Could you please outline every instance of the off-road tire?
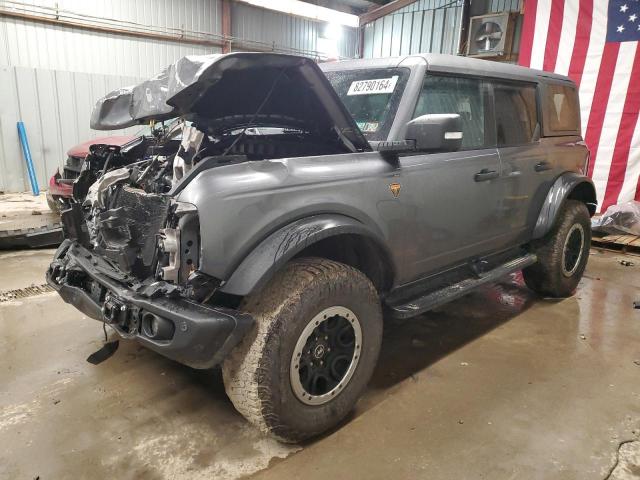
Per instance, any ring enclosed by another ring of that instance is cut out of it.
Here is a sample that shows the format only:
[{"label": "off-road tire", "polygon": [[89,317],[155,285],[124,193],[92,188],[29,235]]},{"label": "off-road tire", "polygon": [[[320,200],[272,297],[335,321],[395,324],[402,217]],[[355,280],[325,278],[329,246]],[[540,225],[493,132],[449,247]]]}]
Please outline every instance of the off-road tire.
[{"label": "off-road tire", "polygon": [[[349,266],[337,262],[319,258],[303,258],[293,260],[277,273],[263,289],[246,297],[239,309],[253,315],[256,323],[253,329],[223,362],[222,369],[225,389],[234,406],[248,421],[285,442],[298,442],[320,434],[335,426],[350,412],[365,388],[373,372],[379,353],[382,335],[382,314],[378,295],[371,281],[361,272]],[[361,327],[362,339],[360,358],[348,383],[335,397],[322,405],[307,405],[295,397],[290,378],[291,359],[297,342],[303,330],[312,319],[326,308],[339,305],[350,309],[357,317]]]},{"label": "off-road tire", "polygon": [[[569,297],[575,290],[584,272],[588,259],[591,240],[591,230],[589,213],[585,204],[575,200],[566,200],[559,213],[557,221],[549,233],[541,239],[533,242],[530,250],[538,256],[538,262],[523,270],[524,281],[529,288],[540,295],[557,298]],[[563,272],[563,254],[568,235],[577,229],[581,226],[583,233],[582,251],[579,258],[575,263],[575,269],[569,276]]]}]

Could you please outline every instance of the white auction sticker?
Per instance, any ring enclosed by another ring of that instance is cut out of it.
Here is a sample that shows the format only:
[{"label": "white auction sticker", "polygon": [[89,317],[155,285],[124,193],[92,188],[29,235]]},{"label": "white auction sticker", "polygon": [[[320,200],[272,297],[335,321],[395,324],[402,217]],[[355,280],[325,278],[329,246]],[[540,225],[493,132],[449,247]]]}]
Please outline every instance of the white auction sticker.
[{"label": "white auction sticker", "polygon": [[365,80],[361,80],[352,82],[347,93],[348,96],[357,95],[366,95],[375,94],[392,93],[394,90],[399,76],[392,76],[394,77],[386,78]]}]

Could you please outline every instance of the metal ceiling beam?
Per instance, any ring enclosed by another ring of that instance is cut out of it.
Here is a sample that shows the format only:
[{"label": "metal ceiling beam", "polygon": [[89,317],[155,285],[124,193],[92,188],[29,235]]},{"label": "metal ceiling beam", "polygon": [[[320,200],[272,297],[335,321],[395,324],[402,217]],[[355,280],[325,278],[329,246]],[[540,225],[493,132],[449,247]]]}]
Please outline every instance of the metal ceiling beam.
[{"label": "metal ceiling beam", "polygon": [[394,1],[375,9],[360,16],[360,25],[361,27],[393,12],[400,9],[412,4],[418,0],[394,0]]},{"label": "metal ceiling beam", "polygon": [[69,27],[98,32],[123,35],[141,38],[169,41],[180,43],[219,47],[223,47],[226,42],[216,39],[206,39],[190,38],[186,36],[148,32],[124,28],[120,28],[79,22],[70,20],[25,13],[4,9],[0,9],[0,16],[15,18],[42,23]]}]

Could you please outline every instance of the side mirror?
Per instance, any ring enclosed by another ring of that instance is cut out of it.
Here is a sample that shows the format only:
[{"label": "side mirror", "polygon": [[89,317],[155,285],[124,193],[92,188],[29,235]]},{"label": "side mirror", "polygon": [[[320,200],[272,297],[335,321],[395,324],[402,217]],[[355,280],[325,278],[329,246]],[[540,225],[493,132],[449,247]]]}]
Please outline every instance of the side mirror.
[{"label": "side mirror", "polygon": [[407,123],[407,129],[404,139],[415,142],[415,150],[420,151],[447,152],[456,151],[461,148],[463,135],[462,128],[462,120],[459,114],[428,114],[416,118]]}]

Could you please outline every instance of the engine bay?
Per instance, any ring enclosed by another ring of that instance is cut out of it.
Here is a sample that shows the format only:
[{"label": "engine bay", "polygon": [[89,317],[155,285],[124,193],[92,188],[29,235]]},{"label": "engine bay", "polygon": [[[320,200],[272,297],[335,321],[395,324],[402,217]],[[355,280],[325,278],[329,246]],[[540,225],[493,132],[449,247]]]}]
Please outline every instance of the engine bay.
[{"label": "engine bay", "polygon": [[197,300],[208,298],[216,282],[197,271],[200,245],[198,213],[194,206],[177,202],[174,198],[176,190],[198,173],[198,167],[215,168],[240,162],[259,161],[281,158],[340,153],[345,149],[336,136],[331,140],[300,128],[291,128],[292,120],[265,115],[251,118],[238,116],[206,122],[181,119],[153,124],[150,135],[140,137],[122,147],[102,144],[92,145],[78,178],[73,185],[73,200],[70,207],[62,216],[67,236],[93,252],[129,278],[147,285],[160,281],[173,285],[184,294]]}]

